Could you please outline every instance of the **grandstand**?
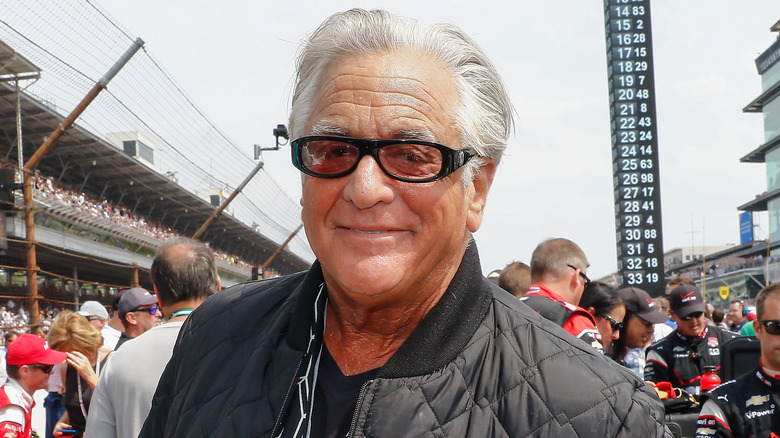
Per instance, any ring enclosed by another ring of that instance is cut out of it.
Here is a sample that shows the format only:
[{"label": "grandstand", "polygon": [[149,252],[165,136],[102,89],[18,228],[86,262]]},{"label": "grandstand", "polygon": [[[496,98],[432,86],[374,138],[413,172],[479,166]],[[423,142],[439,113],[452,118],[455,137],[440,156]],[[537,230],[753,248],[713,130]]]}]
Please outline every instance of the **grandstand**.
[{"label": "grandstand", "polygon": [[[98,98],[36,168],[34,197],[38,287],[45,301],[66,305],[94,298],[109,304],[117,291],[136,283],[151,288],[148,272],[155,248],[171,235],[191,236],[214,212],[216,199],[196,195],[202,192],[230,193],[256,164],[249,156],[250,148],[238,148],[197,108],[147,51],[139,52],[117,76],[116,84]],[[43,5],[1,0],[0,35],[0,167],[18,168],[17,98],[20,104],[23,160],[32,156],[97,79],[134,38],[93,3],[80,0]],[[224,286],[250,279],[252,266],[262,265],[300,225],[300,208],[266,171],[261,171],[201,237],[216,252]],[[6,212],[7,251],[0,258],[0,300],[25,295],[26,238],[21,190],[16,194],[16,211]],[[306,269],[314,259],[303,236],[296,236],[269,266],[271,271],[282,275]],[[82,18],[78,22],[56,21],[59,13]],[[80,23],[91,23],[87,32]],[[98,54],[103,55],[100,60],[90,59]]]}]

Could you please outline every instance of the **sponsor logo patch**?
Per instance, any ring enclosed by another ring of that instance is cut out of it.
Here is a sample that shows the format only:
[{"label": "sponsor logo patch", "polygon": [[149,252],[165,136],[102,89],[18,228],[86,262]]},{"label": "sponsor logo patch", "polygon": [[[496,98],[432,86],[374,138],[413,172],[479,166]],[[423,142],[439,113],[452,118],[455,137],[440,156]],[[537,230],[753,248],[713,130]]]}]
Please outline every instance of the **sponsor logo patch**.
[{"label": "sponsor logo patch", "polygon": [[710,347],[715,348],[713,347],[718,347],[719,343],[717,338],[715,337],[709,337],[707,340],[707,345]]},{"label": "sponsor logo patch", "polygon": [[761,417],[768,415],[773,415],[774,413],[774,409],[766,409],[768,410],[758,411],[750,411],[745,413],[745,418],[749,420],[754,418]]},{"label": "sponsor logo patch", "polygon": [[714,435],[716,432],[716,430],[711,428],[698,428],[696,431],[696,435]]},{"label": "sponsor logo patch", "polygon": [[760,396],[756,395],[751,397],[746,401],[746,407],[755,406],[759,406],[769,401],[769,397],[770,396],[766,395]]}]

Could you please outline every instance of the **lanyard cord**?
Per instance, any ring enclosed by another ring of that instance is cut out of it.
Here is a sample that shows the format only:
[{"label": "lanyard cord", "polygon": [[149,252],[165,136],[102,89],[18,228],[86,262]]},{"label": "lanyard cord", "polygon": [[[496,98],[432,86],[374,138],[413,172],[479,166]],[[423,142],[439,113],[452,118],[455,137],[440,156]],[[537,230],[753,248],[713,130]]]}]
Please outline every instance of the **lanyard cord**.
[{"label": "lanyard cord", "polygon": [[[77,375],[77,381],[79,401],[81,411],[86,421],[87,415],[87,411],[86,411],[83,399],[81,381],[81,376],[76,369]],[[96,365],[96,375],[99,376],[100,370],[100,364],[99,351],[98,353],[98,359]]]},{"label": "lanyard cord", "polygon": [[181,309],[171,313],[171,314],[168,318],[168,320],[181,316],[187,316],[195,310],[193,309]]}]

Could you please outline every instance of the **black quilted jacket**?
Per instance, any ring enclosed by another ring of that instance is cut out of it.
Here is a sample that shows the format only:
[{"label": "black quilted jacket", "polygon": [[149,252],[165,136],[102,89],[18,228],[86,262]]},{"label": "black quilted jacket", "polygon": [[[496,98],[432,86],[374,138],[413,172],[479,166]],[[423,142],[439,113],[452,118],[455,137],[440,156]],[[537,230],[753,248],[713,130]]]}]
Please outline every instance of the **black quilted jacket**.
[{"label": "black quilted jacket", "polygon": [[[542,318],[515,298],[482,278],[476,249],[471,245],[445,295],[368,385],[358,409],[352,437],[664,437],[663,408],[653,391],[626,369],[616,365],[590,347]],[[214,295],[196,310],[182,328],[178,345],[159,383],[150,414],[139,437],[268,437],[284,416],[285,398],[296,376],[306,345],[314,295],[323,278],[318,262],[307,273],[239,285]]]}]

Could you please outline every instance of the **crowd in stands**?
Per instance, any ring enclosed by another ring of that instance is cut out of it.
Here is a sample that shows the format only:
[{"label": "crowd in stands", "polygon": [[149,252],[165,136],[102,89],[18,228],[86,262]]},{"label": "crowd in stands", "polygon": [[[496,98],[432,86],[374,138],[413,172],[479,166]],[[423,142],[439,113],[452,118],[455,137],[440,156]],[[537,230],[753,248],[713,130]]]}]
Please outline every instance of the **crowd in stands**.
[{"label": "crowd in stands", "polygon": [[[154,223],[141,216],[135,214],[123,205],[114,203],[107,199],[100,200],[85,193],[74,190],[66,186],[59,184],[51,177],[46,177],[37,172],[34,181],[35,195],[40,197],[80,211],[93,217],[105,219],[113,224],[162,241],[181,236],[175,229]],[[251,269],[252,265],[242,260],[237,256],[215,248],[211,248],[216,259],[235,265],[247,270]],[[14,164],[0,159],[0,166],[8,168],[15,168]],[[279,275],[271,269],[267,269],[267,276],[272,278]]]}]

